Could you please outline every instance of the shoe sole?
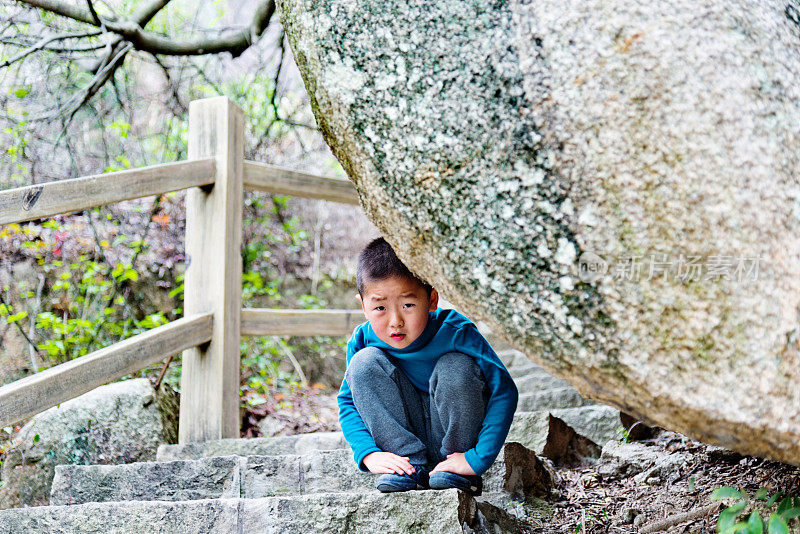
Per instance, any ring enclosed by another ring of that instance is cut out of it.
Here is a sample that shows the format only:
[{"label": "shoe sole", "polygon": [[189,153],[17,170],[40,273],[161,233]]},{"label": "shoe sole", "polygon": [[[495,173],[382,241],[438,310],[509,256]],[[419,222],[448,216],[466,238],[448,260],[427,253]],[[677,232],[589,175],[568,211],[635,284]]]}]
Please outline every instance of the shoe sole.
[{"label": "shoe sole", "polygon": [[418,485],[412,488],[392,486],[390,485],[382,485],[377,486],[378,491],[383,492],[381,493],[401,492],[417,490],[426,489],[425,487]]},{"label": "shoe sole", "polygon": [[442,480],[441,483],[436,483],[437,481],[435,479],[433,484],[428,483],[431,489],[443,490],[444,489],[457,489],[468,493],[474,496],[480,496],[482,493],[482,484],[476,486],[472,485],[468,486],[464,486],[453,484],[446,480]]},{"label": "shoe sole", "polygon": [[473,496],[479,496],[482,494],[482,490],[475,486],[471,486],[468,488],[451,485],[443,485],[438,487],[432,486],[431,485],[431,489],[441,490],[446,489],[457,489],[468,493]]}]

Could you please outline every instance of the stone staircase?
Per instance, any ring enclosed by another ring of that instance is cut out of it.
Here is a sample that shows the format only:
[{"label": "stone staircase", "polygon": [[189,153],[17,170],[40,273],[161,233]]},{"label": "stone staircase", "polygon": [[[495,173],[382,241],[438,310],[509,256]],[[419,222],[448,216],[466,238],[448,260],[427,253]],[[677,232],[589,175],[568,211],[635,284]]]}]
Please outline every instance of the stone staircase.
[{"label": "stone staircase", "polygon": [[0,532],[7,533],[221,533],[280,532],[284,534],[315,532],[417,532],[421,533],[520,532],[525,529],[508,504],[541,493],[541,477],[549,478],[548,469],[538,456],[553,448],[555,427],[554,419],[600,447],[615,435],[620,425],[618,410],[585,400],[565,381],[551,376],[516,350],[504,350],[500,354],[519,386],[520,402],[505,448],[484,477],[484,494],[476,499],[458,490],[429,491],[383,494],[374,489],[374,475],[360,472],[341,433],[335,432],[255,439],[227,439],[187,445],[161,445],[156,461],[116,465],[58,465],[51,490],[51,506],[0,510]]}]

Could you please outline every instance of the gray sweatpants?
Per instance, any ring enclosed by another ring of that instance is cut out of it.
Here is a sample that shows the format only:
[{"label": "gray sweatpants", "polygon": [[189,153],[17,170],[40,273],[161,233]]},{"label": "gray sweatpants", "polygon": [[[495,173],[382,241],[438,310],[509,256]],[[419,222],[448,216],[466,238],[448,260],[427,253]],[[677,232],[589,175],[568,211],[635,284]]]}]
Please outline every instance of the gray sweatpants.
[{"label": "gray sweatpants", "polygon": [[433,467],[452,452],[463,452],[475,446],[484,418],[489,393],[484,376],[472,357],[456,352],[446,353],[439,358],[429,381],[429,393],[416,388],[396,363],[396,359],[377,347],[366,347],[352,357],[344,374],[351,391],[354,404],[378,447],[383,451],[409,457],[411,464]]}]

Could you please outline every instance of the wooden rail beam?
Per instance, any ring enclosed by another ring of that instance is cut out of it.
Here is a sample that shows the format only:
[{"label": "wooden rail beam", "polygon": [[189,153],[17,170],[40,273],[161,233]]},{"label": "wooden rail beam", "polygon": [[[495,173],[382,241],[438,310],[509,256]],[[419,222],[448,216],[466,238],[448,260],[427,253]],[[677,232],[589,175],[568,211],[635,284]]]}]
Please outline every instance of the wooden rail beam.
[{"label": "wooden rail beam", "polygon": [[244,165],[243,183],[245,188],[259,190],[279,194],[320,199],[349,204],[360,205],[357,193],[350,181],[299,172],[284,168],[245,160]]},{"label": "wooden rail beam", "polygon": [[201,159],[197,160],[156,165],[122,171],[47,183],[0,191],[0,224],[18,223],[86,209],[101,205],[214,183],[215,175],[215,159]]},{"label": "wooden rail beam", "polygon": [[296,310],[274,309],[256,309],[248,308],[242,310],[241,321],[241,336],[250,336],[281,335],[310,336],[322,335],[329,336],[349,336],[356,326],[364,322],[365,318],[362,310]]},{"label": "wooden rail beam", "polygon": [[86,392],[160,361],[187,348],[205,343],[211,339],[212,327],[212,313],[204,313],[183,318],[132,337],[115,344],[0,387],[0,427],[5,427]]}]

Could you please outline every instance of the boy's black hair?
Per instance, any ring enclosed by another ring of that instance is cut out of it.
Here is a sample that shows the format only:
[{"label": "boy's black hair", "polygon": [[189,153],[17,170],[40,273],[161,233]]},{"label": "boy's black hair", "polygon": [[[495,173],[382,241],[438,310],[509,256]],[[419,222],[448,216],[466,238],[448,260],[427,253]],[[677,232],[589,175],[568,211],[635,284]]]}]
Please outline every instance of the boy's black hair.
[{"label": "boy's black hair", "polygon": [[357,292],[363,297],[365,282],[383,280],[395,276],[405,277],[418,282],[426,291],[429,298],[432,291],[432,286],[415,275],[401,262],[390,245],[382,236],[370,242],[359,254],[356,273]]}]

